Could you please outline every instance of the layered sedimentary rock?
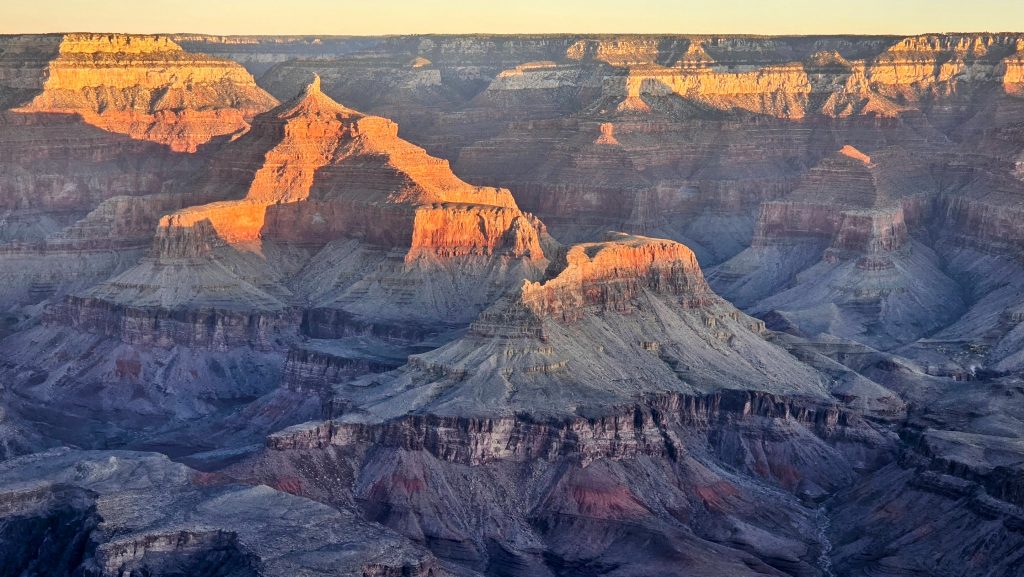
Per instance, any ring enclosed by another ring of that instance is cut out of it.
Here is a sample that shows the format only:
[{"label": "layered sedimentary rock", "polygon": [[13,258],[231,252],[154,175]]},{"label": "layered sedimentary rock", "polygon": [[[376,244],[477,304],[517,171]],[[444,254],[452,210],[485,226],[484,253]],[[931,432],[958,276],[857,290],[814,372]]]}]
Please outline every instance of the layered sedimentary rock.
[{"label": "layered sedimentary rock", "polygon": [[[284,574],[463,575],[1014,575],[1020,560],[1024,271],[1019,259],[1024,138],[1020,34],[941,34],[910,37],[446,36],[367,38],[60,35],[0,38],[0,107],[19,109],[0,116],[0,455],[0,484],[4,567],[57,574]],[[157,449],[209,472],[199,473],[138,453],[53,452],[17,458],[56,444]],[[539,214],[559,238],[581,244],[561,250],[529,212]],[[713,266],[705,283],[696,262]]]},{"label": "layered sedimentary rock", "polygon": [[[6,568],[57,576],[84,575],[100,577],[134,574],[158,575],[199,574],[220,577],[243,577],[261,575],[338,574],[436,576],[450,575],[432,555],[394,533],[359,519],[354,510],[339,510],[265,487],[244,487],[226,483],[223,477],[205,475],[155,454],[123,452],[81,452],[59,450],[5,464],[0,472],[6,489],[0,497],[0,512],[5,530],[22,530],[15,541],[1,550]],[[0,539],[10,540],[16,535],[5,532]]]},{"label": "layered sedimentary rock", "polygon": [[[39,79],[43,83],[31,87],[39,92],[16,109],[21,112],[77,114],[87,123],[102,129],[168,145],[175,150],[192,152],[215,136],[235,133],[246,129],[248,118],[273,106],[276,101],[256,85],[251,75],[235,63],[198,54],[188,53],[167,37],[114,34],[69,34],[60,36],[55,58],[49,61]],[[10,82],[23,91],[26,78],[15,78]]]},{"label": "layered sedimentary rock", "polygon": [[[968,125],[980,135],[985,122],[967,112],[972,102],[1002,119],[1012,118],[1013,63],[1018,56],[1019,35],[950,35],[892,38],[573,37],[473,38],[392,38],[370,45],[347,44],[342,40],[314,45],[281,41],[303,56],[276,66],[261,79],[274,94],[286,94],[313,71],[324,72],[326,92],[371,111],[382,111],[401,122],[411,140],[456,161],[456,170],[470,178],[514,189],[521,207],[540,216],[562,241],[593,240],[609,228],[674,238],[694,247],[705,263],[718,263],[749,245],[759,204],[794,188],[801,171],[817,163],[825,152],[851,142],[868,148],[938,142]],[[621,146],[591,147],[611,125]],[[202,49],[233,51],[238,47],[207,38]],[[422,84],[407,75],[428,69],[437,76]],[[367,90],[374,82],[389,82],[386,90]],[[244,52],[257,52],[258,38]]]},{"label": "layered sedimentary rock", "polygon": [[[147,308],[172,310],[165,324],[172,324],[177,315],[190,335],[166,337],[192,346],[230,346],[243,343],[268,347],[265,332],[283,323],[297,325],[287,311],[300,305],[304,294],[321,316],[346,307],[368,309],[385,300],[396,306],[392,314],[411,316],[425,323],[458,323],[461,315],[431,302],[402,303],[386,288],[376,290],[375,303],[346,295],[361,284],[387,282],[387,274],[403,276],[442,274],[449,277],[452,268],[497,268],[493,282],[502,285],[539,272],[546,263],[541,243],[542,225],[519,211],[507,190],[471,187],[451,174],[446,163],[397,138],[397,127],[385,119],[364,116],[329,99],[320,91],[318,78],[300,96],[255,120],[252,130],[236,144],[237,148],[264,151],[262,157],[243,153],[242,157],[259,161],[243,198],[196,206],[171,213],[161,220],[150,259],[67,303],[71,324],[137,342],[159,332],[155,318],[139,328],[103,328],[104,319],[135,316],[145,321]],[[329,279],[329,275],[352,275],[351,265],[377,269],[374,279],[342,278]],[[285,281],[285,276],[299,271],[306,250],[322,249],[300,277]],[[340,268],[330,261],[342,245],[347,256],[365,260]],[[217,345],[195,331],[205,325],[225,339]],[[485,285],[475,298],[481,307],[494,289]],[[405,251],[403,259],[380,270],[395,251]],[[309,320],[317,333],[331,331]],[[359,239],[359,249],[354,253],[351,239]],[[471,270],[459,270],[455,276],[471,274]],[[256,334],[235,333],[233,327]],[[473,313],[471,304],[461,316]],[[352,309],[338,318],[359,312]]]},{"label": "layered sedimentary rock", "polygon": [[[323,484],[326,477],[352,479],[355,499],[369,516],[428,546],[438,555],[490,574],[557,575],[577,567],[620,563],[627,549],[650,559],[643,567],[621,565],[624,574],[705,572],[730,574],[812,572],[821,543],[787,532],[765,518],[742,512],[754,486],[774,511],[795,494],[810,496],[849,485],[854,467],[873,468],[888,455],[890,440],[830,399],[824,377],[765,340],[763,324],[737,311],[709,290],[693,252],[679,243],[618,233],[603,242],[575,245],[555,259],[544,282],[528,282],[479,316],[466,336],[431,352],[411,357],[405,367],[361,380],[338,380],[331,409],[334,420],[294,426],[268,437],[267,451],[228,468],[229,474],[252,481],[287,483],[288,490],[328,502],[349,501]],[[788,523],[809,535],[813,513],[787,508]],[[740,535],[725,528],[747,527]],[[584,540],[564,538],[568,530]]]},{"label": "layered sedimentary rock", "polygon": [[[800,507],[791,495],[811,496],[849,484],[857,468],[872,470],[886,456],[888,441],[835,407],[789,402],[765,394],[727,391],[705,396],[667,395],[616,408],[606,407],[605,415],[548,421],[523,415],[492,418],[409,416],[379,424],[339,423],[291,428],[269,438],[266,454],[227,469],[230,475],[259,482],[287,482],[290,491],[327,502],[346,502],[326,479],[351,479],[355,497],[368,517],[385,524],[430,547],[436,554],[488,574],[557,575],[584,567],[615,565],[622,575],[645,575],[654,568],[661,574],[813,574],[817,569],[815,558],[824,545],[815,538],[815,512]],[[759,500],[761,512],[776,511],[771,519],[749,509],[750,498]],[[639,553],[646,559],[642,566],[628,560]]]},{"label": "layered sedimentary rock", "polygon": [[927,246],[911,237],[910,230],[922,228],[930,216],[942,176],[941,165],[928,163],[914,155],[894,150],[881,151],[870,157],[848,144],[807,173],[797,188],[782,199],[763,203],[751,247],[716,269],[711,278],[716,287],[736,303],[760,316],[771,315],[778,325],[809,335],[828,334],[854,339],[882,348],[912,341],[953,320],[964,309],[957,284],[943,274],[938,256]]},{"label": "layered sedimentary rock", "polygon": [[0,175],[0,213],[4,222],[0,266],[4,287],[0,292],[4,307],[27,307],[80,290],[128,267],[150,243],[158,217],[187,203],[196,173],[203,172],[204,159],[174,152],[191,151],[214,136],[244,130],[250,117],[276,103],[241,67],[232,62],[187,53],[167,38],[146,36],[69,34],[36,37],[16,36],[0,39],[3,55],[0,65],[0,102],[3,106],[0,154],[5,163]]},{"label": "layered sedimentary rock", "polygon": [[[33,412],[75,414],[68,428],[54,431],[56,438],[70,438],[74,428],[91,437],[104,428],[102,415],[129,409],[133,416],[113,426],[134,430],[151,419],[156,437],[181,419],[213,418],[220,409],[267,395],[248,429],[239,426],[238,435],[263,435],[268,427],[311,415],[303,400],[286,407],[295,390],[326,391],[328,387],[300,374],[354,377],[399,365],[405,354],[440,345],[509,287],[541,276],[547,263],[543,245],[552,246],[540,221],[520,211],[507,190],[469,185],[453,175],[445,162],[398,138],[396,124],[382,118],[365,116],[334,102],[320,91],[318,79],[296,98],[254,119],[251,130],[235,141],[214,145],[203,174],[189,181],[196,187],[179,195],[152,195],[139,211],[144,222],[156,207],[197,200],[207,203],[175,210],[160,219],[147,256],[108,279],[61,299],[46,309],[41,324],[15,336],[4,347],[9,364],[3,370]],[[130,203],[108,202],[63,234],[70,243],[126,212],[136,214]],[[34,352],[40,340],[48,343],[45,351]],[[336,370],[338,361],[353,368]],[[305,343],[307,337],[329,341]]]},{"label": "layered sedimentary rock", "polygon": [[[899,460],[833,498],[831,507],[834,556],[837,566],[851,567],[851,575],[924,573],[962,575],[990,572],[1019,573],[1020,552],[1024,534],[1024,496],[1022,488],[1021,449],[1022,390],[1019,378],[1011,377],[966,386],[946,378],[933,378],[928,384],[939,391],[929,403],[912,412],[910,426],[902,433],[904,444]],[[923,395],[921,383],[914,383],[911,395]],[[946,527],[944,531],[923,530],[919,528]]]},{"label": "layered sedimentary rock", "polygon": [[63,577],[72,575],[88,557],[91,548],[90,537],[102,520],[96,510],[95,493],[82,488],[55,483],[31,486],[5,491],[0,498],[0,515],[3,519],[3,528],[0,532],[0,561],[6,573],[13,574],[42,574]]},{"label": "layered sedimentary rock", "polygon": [[828,395],[820,376],[763,339],[763,324],[728,305],[708,289],[691,250],[675,242],[616,233],[605,242],[573,246],[552,268],[550,279],[527,284],[481,314],[464,337],[434,351],[411,357],[407,366],[395,372],[341,386],[336,394],[373,415],[388,417],[414,411],[448,415],[478,414],[502,415],[524,410],[534,415],[571,414],[629,400],[643,394],[668,391],[705,392],[722,388],[785,391],[792,394],[816,397]]}]

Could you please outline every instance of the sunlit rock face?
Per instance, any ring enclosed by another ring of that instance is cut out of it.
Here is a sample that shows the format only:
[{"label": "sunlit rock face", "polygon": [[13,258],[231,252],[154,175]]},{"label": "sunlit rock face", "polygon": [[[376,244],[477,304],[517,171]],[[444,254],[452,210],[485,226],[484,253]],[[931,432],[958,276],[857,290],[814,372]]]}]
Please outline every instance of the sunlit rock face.
[{"label": "sunlit rock face", "polygon": [[[148,221],[151,239],[142,259],[134,255],[105,279],[54,297],[38,324],[5,345],[6,354],[34,367],[29,373],[12,367],[15,386],[31,389],[30,402],[55,413],[74,411],[73,404],[88,406],[90,414],[76,434],[95,435],[93,420],[130,407],[136,417],[113,425],[135,431],[149,418],[159,431],[183,420],[206,419],[223,407],[266,395],[263,414],[238,422],[238,434],[251,437],[281,421],[320,414],[305,398],[292,403],[282,378],[287,372],[292,387],[317,391],[323,384],[303,382],[298,375],[322,372],[353,377],[364,374],[331,368],[337,366],[394,368],[408,352],[448,339],[509,288],[543,275],[553,243],[537,219],[519,210],[508,190],[470,185],[454,176],[446,162],[399,138],[397,125],[384,118],[363,115],[326,97],[315,79],[293,99],[255,118],[245,135],[211,145],[198,175],[175,185],[182,193],[140,195],[138,207],[131,198],[111,198],[63,233],[68,239],[100,236],[105,222],[129,231]],[[36,349],[39,338],[51,343],[41,355]],[[124,398],[123,389],[136,390],[135,399]],[[162,207],[172,210],[153,220]]]},{"label": "sunlit rock face", "polygon": [[586,36],[225,37],[201,35],[58,34],[0,39],[0,572],[81,575],[409,575],[413,576],[886,575],[1018,575],[1024,523],[1021,476],[1024,348],[1024,130],[1023,36],[979,33],[892,37]]},{"label": "sunlit rock face", "polygon": [[[208,262],[211,256],[261,251],[282,271],[298,271],[303,262],[273,262],[275,250],[291,260],[283,246],[306,252],[307,263],[296,277],[280,281],[295,298],[275,296],[281,303],[311,302],[315,311],[307,314],[306,328],[318,335],[345,334],[347,317],[364,317],[362,326],[353,319],[351,331],[393,318],[395,325],[408,322],[426,327],[467,322],[505,287],[541,275],[548,262],[541,242],[549,243],[542,223],[520,211],[508,190],[470,185],[453,175],[446,162],[399,138],[397,125],[387,119],[365,115],[340,105],[322,93],[318,77],[299,96],[254,120],[252,130],[235,145],[264,151],[243,198],[190,207],[163,217],[153,249],[155,263],[183,258]],[[246,272],[242,263],[232,267],[235,273],[260,278],[259,270]]]},{"label": "sunlit rock face", "polygon": [[[87,123],[102,129],[164,144],[177,151],[192,152],[215,136],[243,131],[252,116],[273,106],[276,101],[256,85],[251,75],[235,63],[185,51],[168,37],[113,34],[70,34],[51,39],[57,42],[56,51],[36,78],[22,73],[5,83],[14,87],[20,95],[33,94],[16,109],[22,112],[78,113]],[[49,43],[26,49],[24,40],[7,39],[14,50],[51,50]]]},{"label": "sunlit rock face", "polygon": [[[801,173],[848,143],[869,154],[884,146],[914,147],[972,135],[992,139],[991,126],[1009,123],[1022,106],[1013,98],[1020,37],[1013,34],[939,34],[908,38],[878,37],[741,38],[722,36],[591,37],[567,36],[502,38],[398,37],[357,44],[338,40],[287,44],[307,57],[278,63],[265,72],[260,82],[279,98],[291,93],[314,71],[323,74],[325,92],[369,112],[383,113],[401,123],[405,137],[452,161],[457,173],[471,180],[511,188],[520,206],[543,219],[554,236],[564,242],[597,240],[609,229],[673,238],[693,247],[704,264],[718,264],[750,245],[761,202],[779,197],[797,186]],[[189,37],[195,48],[230,55],[252,66],[258,54],[283,56],[283,47],[248,38],[245,43]]]}]

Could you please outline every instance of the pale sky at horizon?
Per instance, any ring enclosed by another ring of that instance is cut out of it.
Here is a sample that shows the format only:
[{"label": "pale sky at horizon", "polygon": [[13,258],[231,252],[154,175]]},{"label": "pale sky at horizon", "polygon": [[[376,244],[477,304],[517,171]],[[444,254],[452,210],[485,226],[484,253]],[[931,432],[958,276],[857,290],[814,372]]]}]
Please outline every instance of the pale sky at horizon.
[{"label": "pale sky at horizon", "polygon": [[507,0],[502,2],[462,0],[333,0],[0,0],[0,33],[91,32],[342,35],[413,34],[426,33],[598,33],[755,34],[909,34],[950,31],[1024,31],[1024,0],[858,0],[854,3],[816,0],[708,1],[682,0]]}]

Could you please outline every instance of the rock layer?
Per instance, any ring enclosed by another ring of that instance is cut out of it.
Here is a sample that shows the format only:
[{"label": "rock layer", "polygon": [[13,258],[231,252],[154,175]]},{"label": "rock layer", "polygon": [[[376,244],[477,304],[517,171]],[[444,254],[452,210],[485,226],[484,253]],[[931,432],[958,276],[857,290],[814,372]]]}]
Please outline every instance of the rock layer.
[{"label": "rock layer", "polygon": [[251,75],[233,62],[185,52],[168,37],[88,34],[68,34],[61,37],[55,58],[48,62],[36,95],[17,110],[35,113],[70,113],[80,115],[85,122],[103,129],[165,144],[175,150],[192,152],[215,136],[235,133],[246,129],[248,119],[274,105],[274,99],[257,86]]}]

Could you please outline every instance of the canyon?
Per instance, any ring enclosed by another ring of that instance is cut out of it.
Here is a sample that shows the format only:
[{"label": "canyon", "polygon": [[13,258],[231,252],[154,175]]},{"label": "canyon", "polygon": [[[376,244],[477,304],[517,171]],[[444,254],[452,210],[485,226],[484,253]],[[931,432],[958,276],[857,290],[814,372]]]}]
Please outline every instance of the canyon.
[{"label": "canyon", "polygon": [[1024,577],[1024,33],[801,37],[600,35],[289,37],[75,33],[0,37],[0,575],[107,576],[135,575],[592,576],[703,575]]}]

